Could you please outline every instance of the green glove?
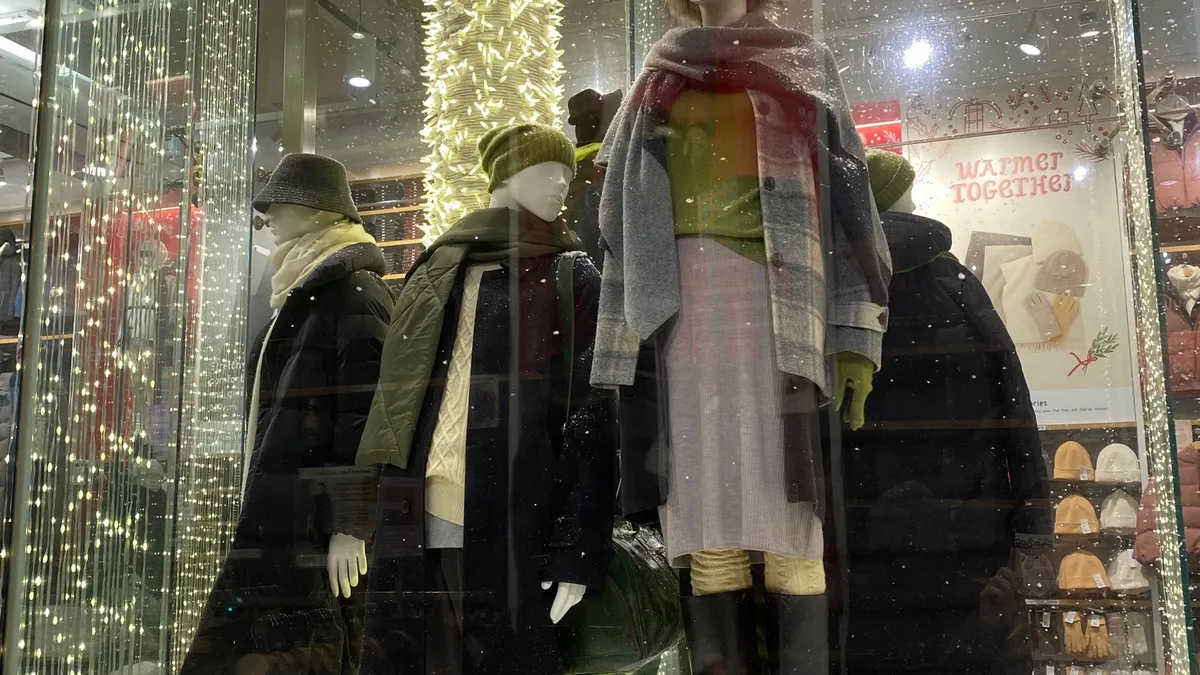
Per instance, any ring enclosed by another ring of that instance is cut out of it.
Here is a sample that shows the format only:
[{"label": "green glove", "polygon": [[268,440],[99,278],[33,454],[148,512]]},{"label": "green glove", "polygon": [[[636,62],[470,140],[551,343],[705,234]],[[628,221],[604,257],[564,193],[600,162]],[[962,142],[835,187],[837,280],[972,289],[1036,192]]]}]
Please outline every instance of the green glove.
[{"label": "green glove", "polygon": [[874,365],[867,357],[851,352],[839,352],[836,356],[836,385],[834,402],[835,410],[842,410],[842,406],[848,385],[852,392],[849,404],[843,412],[843,418],[852,431],[860,429],[865,424],[865,402],[872,389]]}]

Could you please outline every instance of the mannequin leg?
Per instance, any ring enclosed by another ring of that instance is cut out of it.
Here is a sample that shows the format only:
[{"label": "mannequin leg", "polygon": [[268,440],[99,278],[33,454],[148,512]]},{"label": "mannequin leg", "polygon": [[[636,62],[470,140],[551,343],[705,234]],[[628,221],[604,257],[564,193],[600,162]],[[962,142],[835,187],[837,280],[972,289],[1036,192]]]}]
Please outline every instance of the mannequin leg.
[{"label": "mannequin leg", "polygon": [[693,595],[680,598],[693,672],[697,675],[749,675],[756,672],[754,665],[757,648],[749,553],[739,549],[714,549],[693,554],[691,563]]},{"label": "mannequin leg", "polygon": [[771,673],[782,675],[825,675],[828,671],[828,611],[823,563],[819,560],[786,557],[768,553],[765,556],[765,598],[767,617],[767,647]]}]

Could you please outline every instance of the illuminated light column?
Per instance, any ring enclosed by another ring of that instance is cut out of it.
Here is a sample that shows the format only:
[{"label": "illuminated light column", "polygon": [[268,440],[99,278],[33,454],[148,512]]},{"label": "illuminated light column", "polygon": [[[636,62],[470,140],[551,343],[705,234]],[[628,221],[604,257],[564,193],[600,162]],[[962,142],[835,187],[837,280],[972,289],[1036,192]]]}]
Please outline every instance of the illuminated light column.
[{"label": "illuminated light column", "polygon": [[524,121],[560,126],[562,90],[559,82],[563,72],[559,50],[562,3],[558,0],[426,0],[426,64],[423,71],[426,80],[425,125],[422,134],[427,146],[425,184],[427,201],[425,231],[426,244],[467,213],[488,206],[485,176],[479,171],[476,144],[482,133],[496,126]]}]

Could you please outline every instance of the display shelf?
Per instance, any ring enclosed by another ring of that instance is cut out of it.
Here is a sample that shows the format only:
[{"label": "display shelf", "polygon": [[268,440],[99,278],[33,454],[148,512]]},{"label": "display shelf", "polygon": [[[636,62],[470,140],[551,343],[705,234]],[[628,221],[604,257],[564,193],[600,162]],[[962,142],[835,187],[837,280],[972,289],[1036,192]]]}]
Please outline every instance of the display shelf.
[{"label": "display shelf", "polygon": [[[73,338],[73,334],[66,333],[68,334],[59,334],[45,335],[41,337],[41,341],[68,340]],[[9,336],[5,337],[0,337],[0,345],[10,345],[19,343],[20,338],[16,336]]]},{"label": "display shelf", "polygon": [[422,239],[417,238],[413,239],[408,239],[379,242],[376,244],[382,248],[395,247],[402,246],[417,245],[422,243]]},{"label": "display shelf", "polygon": [[1117,421],[1098,423],[1062,424],[1041,425],[1037,426],[1039,431],[1068,431],[1091,430],[1118,429],[1133,428],[1137,428],[1137,421]]},{"label": "display shelf", "polygon": [[375,209],[360,211],[359,214],[362,217],[400,213],[404,213],[421,211],[425,208],[423,204],[409,205],[396,207]]},{"label": "display shelf", "polygon": [[1025,606],[1032,608],[1045,608],[1090,609],[1102,611],[1113,610],[1147,610],[1151,608],[1151,603],[1149,597],[1115,596],[1113,597],[1084,597],[1024,598]]}]

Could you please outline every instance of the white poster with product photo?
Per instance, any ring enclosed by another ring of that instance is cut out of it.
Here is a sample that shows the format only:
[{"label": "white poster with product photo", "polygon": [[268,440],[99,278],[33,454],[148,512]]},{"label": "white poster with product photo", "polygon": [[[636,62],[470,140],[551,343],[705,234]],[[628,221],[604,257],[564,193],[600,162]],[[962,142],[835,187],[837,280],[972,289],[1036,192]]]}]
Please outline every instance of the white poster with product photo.
[{"label": "white poster with product photo", "polygon": [[1134,400],[1131,349],[1135,343],[1130,335],[1124,250],[1115,186],[1114,162],[1081,153],[1061,129],[1019,131],[943,142],[936,151],[910,154],[919,176],[912,192],[918,213],[941,221],[953,232],[953,252],[982,282],[1017,348],[1040,424],[1084,424],[1134,420]]}]

